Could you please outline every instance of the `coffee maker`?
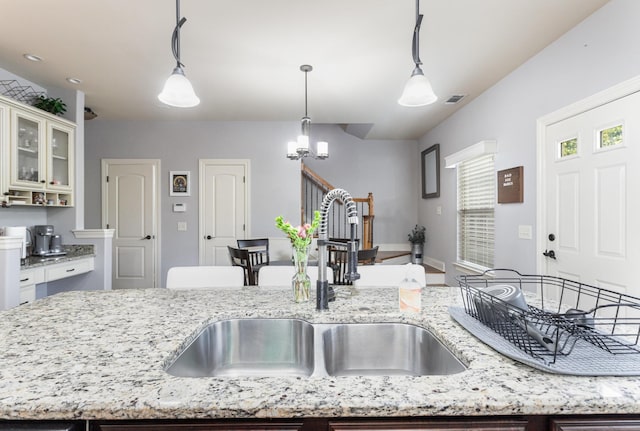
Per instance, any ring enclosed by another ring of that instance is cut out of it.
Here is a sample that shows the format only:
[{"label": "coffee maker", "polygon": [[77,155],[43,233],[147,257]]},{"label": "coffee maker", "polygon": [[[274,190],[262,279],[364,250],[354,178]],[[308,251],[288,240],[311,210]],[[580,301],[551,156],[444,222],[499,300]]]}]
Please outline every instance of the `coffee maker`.
[{"label": "coffee maker", "polygon": [[54,235],[54,229],[52,225],[35,225],[33,228],[33,240],[32,255],[39,256],[57,256],[67,254],[61,247],[60,235]]}]

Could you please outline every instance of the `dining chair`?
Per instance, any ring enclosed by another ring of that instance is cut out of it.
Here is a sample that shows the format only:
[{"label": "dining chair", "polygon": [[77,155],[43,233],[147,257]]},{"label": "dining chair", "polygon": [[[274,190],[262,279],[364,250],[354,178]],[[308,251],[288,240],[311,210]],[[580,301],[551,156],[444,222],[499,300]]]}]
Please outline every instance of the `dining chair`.
[{"label": "dining chair", "polygon": [[233,266],[185,266],[170,268],[167,273],[166,288],[171,289],[200,289],[211,288],[234,287],[239,287],[244,285],[244,272],[241,267]]},{"label": "dining chair", "polygon": [[[345,279],[345,274],[348,268],[348,252],[345,248],[332,246],[328,246],[328,251],[329,261],[328,266],[333,270],[333,277],[336,285],[352,285],[351,281]],[[378,252],[378,246],[371,249],[366,249],[358,250],[358,266],[365,265],[371,265],[375,264],[375,260]]]},{"label": "dining chair", "polygon": [[378,249],[378,245],[370,249],[366,249],[358,250],[358,265],[375,265]]},{"label": "dining chair", "polygon": [[236,266],[244,268],[244,285],[256,285],[256,281],[255,274],[252,267],[249,252],[247,249],[241,249],[228,246],[229,255],[232,266]]},{"label": "dining chair", "polygon": [[[258,286],[263,287],[291,287],[292,279],[295,273],[295,268],[292,266],[264,266],[259,270]],[[315,288],[318,276],[318,270],[317,266],[309,266],[307,269],[307,274],[310,278],[311,284],[311,289]],[[327,271],[327,280],[329,284],[333,284],[333,275],[331,271]]]},{"label": "dining chair", "polygon": [[330,245],[327,247],[328,261],[327,267],[331,269],[335,285],[346,285],[351,283],[345,279],[345,275],[348,265],[348,253],[345,248]]},{"label": "dining chair", "polygon": [[354,282],[354,286],[359,287],[397,287],[405,277],[411,277],[415,279],[421,287],[426,287],[426,275],[424,267],[416,264],[396,265],[379,264],[377,265],[365,265],[357,268],[361,278]]},{"label": "dining chair", "polygon": [[249,252],[249,257],[256,282],[257,285],[259,274],[259,270],[264,266],[270,264],[269,249],[269,238],[259,238],[257,239],[237,239],[237,245],[239,249],[247,249]]}]

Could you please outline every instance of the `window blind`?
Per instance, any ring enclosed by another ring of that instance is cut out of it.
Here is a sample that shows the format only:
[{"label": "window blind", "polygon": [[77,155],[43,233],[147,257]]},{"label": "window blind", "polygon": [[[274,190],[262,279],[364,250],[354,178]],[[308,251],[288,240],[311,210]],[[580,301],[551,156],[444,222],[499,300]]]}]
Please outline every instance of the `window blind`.
[{"label": "window blind", "polygon": [[461,162],[457,167],[458,181],[458,260],[487,268],[493,268],[494,262],[494,214],[496,179],[494,164],[494,156],[490,154],[481,156]]}]

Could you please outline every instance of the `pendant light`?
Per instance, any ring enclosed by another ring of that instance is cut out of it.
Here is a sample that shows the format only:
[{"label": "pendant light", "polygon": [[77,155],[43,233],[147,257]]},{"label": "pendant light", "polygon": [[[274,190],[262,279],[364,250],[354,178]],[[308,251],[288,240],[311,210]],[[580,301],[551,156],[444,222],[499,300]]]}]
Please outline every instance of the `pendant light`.
[{"label": "pendant light", "polygon": [[420,66],[422,63],[419,57],[419,33],[423,15],[419,13],[419,0],[416,0],[416,22],[413,35],[412,46],[412,54],[415,67],[410,78],[406,84],[403,92],[398,102],[400,105],[408,107],[418,107],[427,105],[433,103],[438,99],[433,90],[429,81],[423,72]]},{"label": "pendant light", "polygon": [[176,25],[172,34],[171,45],[173,55],[177,63],[171,75],[167,80],[162,91],[157,97],[161,102],[171,106],[185,108],[197,106],[201,101],[196,95],[190,82],[186,77],[183,69],[184,65],[180,60],[180,29],[186,21],[186,18],[180,18],[180,0],[176,0]]},{"label": "pendant light", "polygon": [[301,121],[301,135],[298,136],[297,141],[292,141],[288,143],[287,152],[287,157],[292,160],[298,160],[305,157],[310,156],[317,159],[324,159],[328,158],[328,143],[323,141],[317,142],[317,150],[315,154],[309,149],[309,139],[311,123],[311,120],[307,112],[307,74],[314,69],[309,65],[301,65],[299,69],[305,73],[305,114]]}]

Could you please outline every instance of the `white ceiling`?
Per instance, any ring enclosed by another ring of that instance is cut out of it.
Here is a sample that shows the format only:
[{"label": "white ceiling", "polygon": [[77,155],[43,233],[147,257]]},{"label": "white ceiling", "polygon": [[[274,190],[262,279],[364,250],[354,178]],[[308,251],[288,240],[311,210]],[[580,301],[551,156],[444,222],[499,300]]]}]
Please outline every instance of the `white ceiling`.
[{"label": "white ceiling", "polygon": [[[370,139],[416,139],[594,12],[609,0],[422,0],[420,10],[424,16],[419,47],[424,70],[440,99],[435,104],[420,108],[404,108],[395,103],[412,70],[411,41],[415,17],[415,0],[181,0],[181,15],[188,19],[181,31],[181,57],[186,73],[202,102],[198,107],[186,109],[164,107],[156,97],[175,65],[170,48],[170,39],[175,21],[175,0],[0,0],[3,22],[0,28],[0,67],[46,87],[75,87],[64,80],[70,76],[83,80],[77,87],[86,94],[86,103],[103,119],[161,119],[198,120],[297,121],[304,115],[304,75],[299,69],[300,64],[310,64],[315,68],[309,75],[309,113],[313,123],[374,124],[366,137]],[[447,106],[443,101],[456,94],[468,95],[460,104]],[[23,59],[24,52],[44,57],[39,64]]]}]

